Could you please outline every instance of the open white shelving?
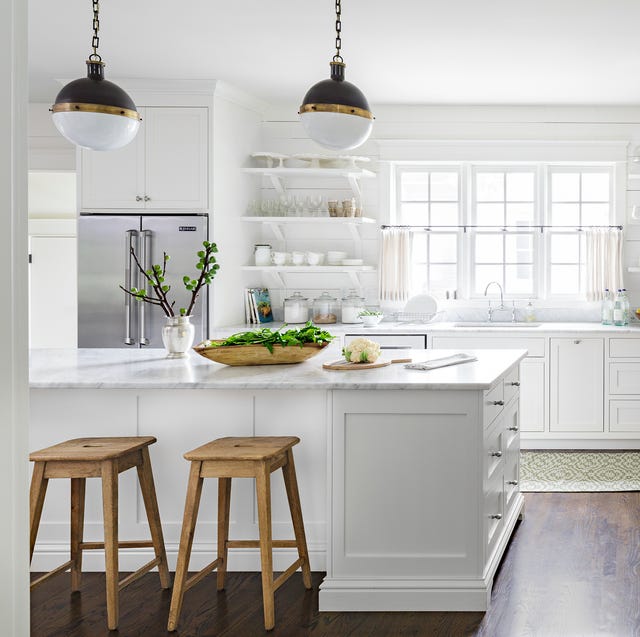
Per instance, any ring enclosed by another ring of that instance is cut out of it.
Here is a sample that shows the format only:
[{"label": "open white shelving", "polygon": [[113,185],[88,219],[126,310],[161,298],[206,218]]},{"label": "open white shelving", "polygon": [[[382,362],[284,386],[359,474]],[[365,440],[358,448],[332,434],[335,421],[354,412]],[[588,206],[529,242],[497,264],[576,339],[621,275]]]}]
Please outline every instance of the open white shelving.
[{"label": "open white shelving", "polygon": [[361,191],[359,180],[363,178],[372,178],[377,175],[370,170],[359,168],[291,168],[281,167],[261,168],[244,168],[243,172],[252,174],[263,175],[269,177],[274,187],[279,194],[286,194],[286,188],[285,179],[289,177],[338,178],[343,178],[347,180],[355,197],[361,199]]},{"label": "open white shelving", "polygon": [[346,228],[353,240],[357,241],[361,239],[360,229],[362,226],[374,224],[376,220],[366,217],[303,217],[273,216],[245,216],[242,221],[253,223],[260,223],[268,227],[277,240],[284,240],[284,226],[291,225],[310,225],[325,224],[333,227]]},{"label": "open white shelving", "polygon": [[359,274],[375,272],[377,270],[372,266],[368,265],[356,266],[317,266],[301,265],[299,266],[289,265],[283,266],[246,266],[242,269],[248,271],[259,271],[265,274],[270,275],[276,280],[281,288],[286,288],[285,282],[282,276],[291,273],[344,275],[348,275],[354,287],[359,287]]}]

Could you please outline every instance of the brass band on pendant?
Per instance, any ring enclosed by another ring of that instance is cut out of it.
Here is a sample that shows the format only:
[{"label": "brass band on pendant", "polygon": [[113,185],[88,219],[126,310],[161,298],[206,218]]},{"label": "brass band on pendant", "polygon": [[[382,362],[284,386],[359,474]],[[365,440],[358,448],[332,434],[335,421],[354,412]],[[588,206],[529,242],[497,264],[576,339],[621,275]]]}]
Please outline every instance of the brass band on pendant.
[{"label": "brass band on pendant", "polygon": [[65,102],[54,104],[51,110],[53,113],[64,112],[86,112],[107,114],[124,116],[133,119],[142,120],[137,111],[121,107],[112,106],[97,104]]},{"label": "brass band on pendant", "polygon": [[370,111],[357,107],[338,104],[332,104],[314,103],[300,106],[299,114],[310,112],[322,112],[339,113],[359,116],[368,119],[374,119],[373,115]]}]

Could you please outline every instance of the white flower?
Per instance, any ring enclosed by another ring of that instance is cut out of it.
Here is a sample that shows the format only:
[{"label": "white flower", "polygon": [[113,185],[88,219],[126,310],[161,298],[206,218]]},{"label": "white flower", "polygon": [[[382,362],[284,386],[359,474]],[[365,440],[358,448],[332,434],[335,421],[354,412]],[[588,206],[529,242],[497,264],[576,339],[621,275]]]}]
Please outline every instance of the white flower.
[{"label": "white flower", "polygon": [[373,363],[380,357],[380,345],[366,338],[360,338],[356,338],[343,348],[343,353],[347,362],[358,363]]}]

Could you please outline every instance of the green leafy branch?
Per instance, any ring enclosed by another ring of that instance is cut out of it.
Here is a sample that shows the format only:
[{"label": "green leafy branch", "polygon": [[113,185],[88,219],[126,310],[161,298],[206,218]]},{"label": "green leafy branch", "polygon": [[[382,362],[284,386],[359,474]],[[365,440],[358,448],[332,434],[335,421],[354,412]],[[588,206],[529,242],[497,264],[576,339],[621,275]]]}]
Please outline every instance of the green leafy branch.
[{"label": "green leafy branch", "polygon": [[[143,288],[132,287],[127,289],[121,285],[119,287],[125,292],[137,300],[161,307],[166,316],[171,317],[175,316],[174,307],[176,301],[169,301],[168,294],[172,287],[165,283],[166,269],[170,256],[164,251],[162,265],[155,264],[145,271],[132,246],[130,252],[138,270],[148,285]],[[190,315],[202,288],[211,283],[219,267],[213,254],[218,252],[217,244],[205,240],[203,244],[204,250],[198,251],[197,255],[199,259],[195,267],[201,272],[196,280],[186,275],[182,279],[187,290],[191,292],[191,296],[188,308],[180,308],[179,313],[182,317]]]}]

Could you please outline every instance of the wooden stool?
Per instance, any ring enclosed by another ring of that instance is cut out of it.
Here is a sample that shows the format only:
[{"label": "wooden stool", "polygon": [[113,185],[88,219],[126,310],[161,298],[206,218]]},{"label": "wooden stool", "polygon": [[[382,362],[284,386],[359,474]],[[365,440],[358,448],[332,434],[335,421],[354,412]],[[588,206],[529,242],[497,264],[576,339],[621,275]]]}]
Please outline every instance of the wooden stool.
[{"label": "wooden stool", "polygon": [[[265,629],[270,630],[275,626],[274,603],[274,592],[301,566],[304,588],[311,589],[311,576],[292,449],[300,440],[296,437],[229,437],[216,440],[184,454],[184,459],[192,461],[186,497],[183,523],[168,624],[168,631],[176,630],[185,592],[217,567],[217,590],[224,589],[228,548],[260,548]],[[218,477],[217,558],[190,579],[186,579],[204,478]],[[256,478],[260,540],[228,540],[231,482],[234,477]],[[296,540],[272,540],[271,513],[270,474],[279,468],[283,470],[284,481]],[[299,558],[275,580],[273,576],[272,547],[297,548]]]},{"label": "wooden stool", "polygon": [[[31,589],[54,575],[71,570],[71,591],[78,591],[80,587],[82,559],[82,550],[105,549],[105,561],[107,612],[108,629],[113,630],[117,628],[119,615],[119,590],[126,586],[154,567],[158,566],[161,588],[169,589],[170,581],[149,454],[147,446],[157,441],[155,437],[133,437],[82,438],[67,441],[30,454],[30,460],[35,462],[30,491],[30,559],[32,558],[49,478],[71,478],[71,519],[70,560],[31,583]],[[152,541],[118,541],[118,474],[132,467],[136,467],[147,515]],[[104,520],[104,542],[83,542],[83,531],[86,477],[102,477],[102,485]],[[156,558],[119,582],[118,577],[118,548],[136,548],[154,547]]]}]

